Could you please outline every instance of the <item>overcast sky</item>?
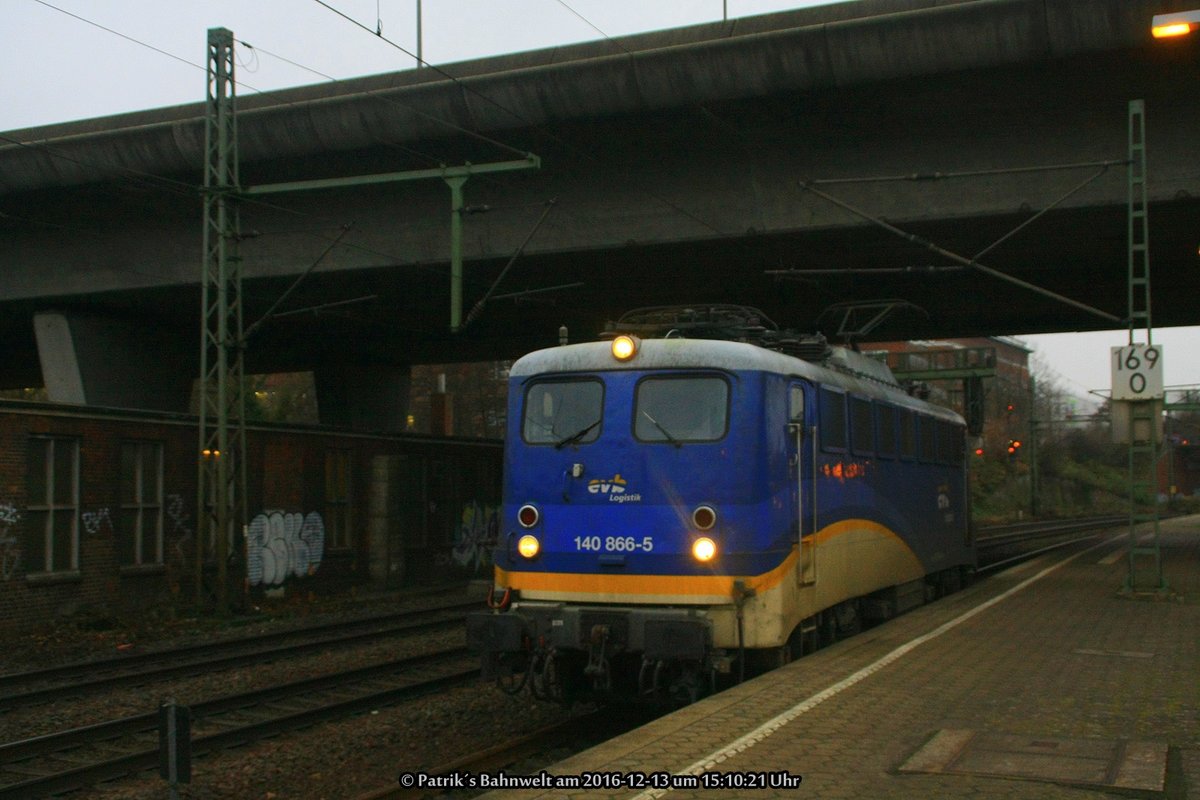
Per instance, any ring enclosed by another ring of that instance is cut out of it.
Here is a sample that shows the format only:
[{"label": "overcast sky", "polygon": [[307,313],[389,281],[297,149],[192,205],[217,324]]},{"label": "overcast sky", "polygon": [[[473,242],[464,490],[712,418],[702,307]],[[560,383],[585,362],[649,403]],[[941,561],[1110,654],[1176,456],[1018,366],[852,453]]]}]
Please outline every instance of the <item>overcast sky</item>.
[{"label": "overcast sky", "polygon": [[[344,78],[411,68],[414,60],[372,33],[363,30],[315,0],[2,0],[0,28],[6,35],[0,58],[3,92],[0,104],[0,131],[204,100],[206,29],[225,26],[253,49],[237,45],[239,95],[322,81],[320,74]],[[813,0],[591,0],[423,0],[423,55],[434,64],[600,38],[596,28],[611,36],[719,20],[726,2],[730,18],[825,3]],[[1109,387],[1109,346],[1126,344],[1127,333],[1120,332],[1023,337],[1061,377],[1064,388],[1080,394]],[[416,52],[416,0],[324,0],[329,5],[408,50]],[[1167,385],[1200,384],[1200,327],[1155,331],[1155,341],[1165,345],[1164,375]],[[914,165],[914,172],[935,166]]]}]

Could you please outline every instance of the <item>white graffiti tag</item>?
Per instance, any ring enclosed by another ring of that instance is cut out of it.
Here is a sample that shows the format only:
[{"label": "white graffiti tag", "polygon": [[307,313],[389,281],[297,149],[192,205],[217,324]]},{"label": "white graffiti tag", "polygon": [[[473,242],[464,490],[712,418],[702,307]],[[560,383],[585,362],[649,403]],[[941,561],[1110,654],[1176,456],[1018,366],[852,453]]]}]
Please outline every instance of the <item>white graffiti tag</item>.
[{"label": "white graffiti tag", "polygon": [[463,508],[461,522],[456,531],[455,540],[451,554],[454,562],[477,573],[491,565],[491,549],[495,546],[498,530],[498,509],[475,502]]},{"label": "white graffiti tag", "polygon": [[169,494],[166,498],[165,514],[173,525],[169,535],[175,539],[174,550],[176,559],[180,565],[186,565],[188,561],[187,551],[192,535],[192,531],[188,524],[190,517],[184,509],[184,502],[182,496],[178,494]]},{"label": "white graffiti tag", "polygon": [[15,577],[20,563],[21,553],[18,539],[16,535],[10,533],[10,529],[18,524],[21,518],[19,511],[10,504],[0,504],[0,579],[8,581]]},{"label": "white graffiti tag", "polygon": [[279,586],[288,576],[299,577],[315,574],[323,558],[325,533],[322,516],[314,511],[306,515],[273,511],[258,514],[249,525],[247,544],[247,577],[250,585]]},{"label": "white graffiti tag", "polygon": [[85,532],[89,535],[96,535],[102,528],[106,522],[111,530],[113,526],[109,509],[107,508],[101,508],[95,511],[82,513],[81,519]]}]

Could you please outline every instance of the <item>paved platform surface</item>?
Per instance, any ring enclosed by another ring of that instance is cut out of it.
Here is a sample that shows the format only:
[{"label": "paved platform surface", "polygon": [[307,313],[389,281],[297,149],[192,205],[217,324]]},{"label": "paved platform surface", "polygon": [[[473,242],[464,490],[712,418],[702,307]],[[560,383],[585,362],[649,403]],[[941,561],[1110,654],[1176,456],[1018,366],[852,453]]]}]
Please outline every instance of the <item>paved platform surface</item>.
[{"label": "paved platform surface", "polygon": [[[546,798],[716,800],[727,798],[1037,798],[1141,797],[1200,800],[1200,516],[1162,523],[1164,565],[1173,594],[1169,599],[1129,599],[1119,594],[1127,568],[1114,530],[1088,544],[1049,553],[761,677],[693,705],[546,769],[549,776],[616,775],[627,784],[616,788],[503,790],[484,795],[490,800]],[[648,776],[641,786],[629,788],[631,772]],[[717,781],[742,785],[709,789]],[[747,786],[760,777],[766,788]]]}]

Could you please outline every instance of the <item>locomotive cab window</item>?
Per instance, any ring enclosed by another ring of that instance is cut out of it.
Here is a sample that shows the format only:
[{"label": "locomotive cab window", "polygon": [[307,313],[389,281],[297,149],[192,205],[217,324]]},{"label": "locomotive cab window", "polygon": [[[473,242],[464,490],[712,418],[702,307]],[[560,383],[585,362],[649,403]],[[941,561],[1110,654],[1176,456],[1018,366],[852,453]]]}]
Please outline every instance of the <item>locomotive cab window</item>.
[{"label": "locomotive cab window", "polygon": [[804,396],[804,390],[803,386],[793,385],[789,388],[789,422],[794,424],[803,425],[805,421]]},{"label": "locomotive cab window", "polygon": [[637,384],[634,412],[634,435],[639,441],[673,443],[715,441],[724,437],[727,430],[729,395],[729,386],[725,378],[714,376],[647,377]]},{"label": "locomotive cab window", "polygon": [[597,378],[540,382],[530,385],[526,392],[522,429],[523,437],[526,443],[552,445],[560,447],[569,444],[585,444],[596,440],[600,433],[603,406],[604,386]]},{"label": "locomotive cab window", "polygon": [[820,394],[820,437],[822,448],[828,450],[844,450],[846,446],[846,395],[822,387]]}]

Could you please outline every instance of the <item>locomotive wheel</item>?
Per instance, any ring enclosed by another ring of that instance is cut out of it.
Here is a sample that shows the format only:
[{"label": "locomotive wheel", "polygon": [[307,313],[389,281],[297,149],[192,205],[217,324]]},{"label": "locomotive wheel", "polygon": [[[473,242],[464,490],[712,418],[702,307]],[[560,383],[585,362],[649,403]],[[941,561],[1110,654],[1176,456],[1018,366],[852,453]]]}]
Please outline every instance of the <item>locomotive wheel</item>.
[{"label": "locomotive wheel", "polygon": [[846,601],[835,606],[831,615],[835,623],[838,638],[844,638],[856,634],[861,631],[861,616],[858,611],[857,604],[853,601]]},{"label": "locomotive wheel", "polygon": [[794,660],[814,652],[822,646],[821,639],[821,614],[803,620],[794,628],[784,648],[787,652],[787,661]]},{"label": "locomotive wheel", "polygon": [[515,695],[524,689],[530,678],[530,659],[527,653],[505,654],[499,657],[496,667],[495,683],[505,693]]}]

